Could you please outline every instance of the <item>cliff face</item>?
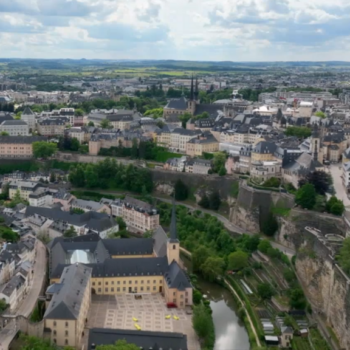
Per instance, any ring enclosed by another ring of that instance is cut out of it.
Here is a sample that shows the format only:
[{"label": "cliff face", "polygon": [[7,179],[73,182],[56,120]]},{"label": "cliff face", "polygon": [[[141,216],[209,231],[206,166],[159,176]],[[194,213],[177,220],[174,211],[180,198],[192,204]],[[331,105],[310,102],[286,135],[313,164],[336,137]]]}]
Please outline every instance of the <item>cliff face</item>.
[{"label": "cliff face", "polygon": [[[334,257],[337,253],[340,246],[328,242],[325,235],[330,233],[342,235],[345,231],[345,228],[341,218],[305,211],[297,211],[293,210],[288,218],[284,218],[280,220],[281,226],[276,238],[280,243],[297,249],[296,269],[298,277],[309,300],[312,306],[314,311],[325,315],[328,323],[333,329],[339,340],[341,347],[347,350],[350,350],[350,334],[349,330],[350,324],[350,280],[343,272],[336,263]],[[318,237],[304,227],[312,227],[317,228],[320,232]]]}]

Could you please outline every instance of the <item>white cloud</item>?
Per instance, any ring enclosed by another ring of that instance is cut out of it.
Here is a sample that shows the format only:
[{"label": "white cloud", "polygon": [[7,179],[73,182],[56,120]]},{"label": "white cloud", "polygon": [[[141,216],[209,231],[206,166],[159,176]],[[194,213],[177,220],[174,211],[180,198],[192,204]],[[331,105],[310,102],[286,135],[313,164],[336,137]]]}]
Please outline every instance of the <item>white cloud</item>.
[{"label": "white cloud", "polygon": [[350,39],[350,5],[349,0],[240,0],[60,0],[0,0],[0,39],[1,55],[8,57],[35,57],[52,58],[56,57],[87,58],[133,58],[213,60],[291,60],[350,59],[350,52],[345,50],[340,54],[338,47],[348,47]]}]

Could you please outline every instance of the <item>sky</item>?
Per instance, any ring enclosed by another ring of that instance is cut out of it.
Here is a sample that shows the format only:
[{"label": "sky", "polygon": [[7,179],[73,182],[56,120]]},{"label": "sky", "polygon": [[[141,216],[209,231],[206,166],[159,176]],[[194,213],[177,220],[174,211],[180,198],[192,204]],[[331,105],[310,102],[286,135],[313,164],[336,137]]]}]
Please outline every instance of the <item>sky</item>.
[{"label": "sky", "polygon": [[350,61],[350,0],[98,0],[0,0],[0,57],[12,58],[71,58],[75,59],[88,58],[111,59],[161,59],[219,61],[323,61],[331,60]]}]

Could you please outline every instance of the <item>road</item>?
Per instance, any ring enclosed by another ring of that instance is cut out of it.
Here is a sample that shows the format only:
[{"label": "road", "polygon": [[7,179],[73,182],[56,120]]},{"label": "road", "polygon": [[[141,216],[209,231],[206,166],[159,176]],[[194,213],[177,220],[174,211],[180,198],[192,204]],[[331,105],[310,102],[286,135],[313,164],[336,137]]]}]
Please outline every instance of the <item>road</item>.
[{"label": "road", "polygon": [[[30,289],[28,293],[22,301],[16,311],[9,315],[5,314],[1,316],[7,317],[6,316],[12,317],[21,316],[29,317],[29,316],[35,307],[43,285],[45,278],[47,265],[46,250],[45,246],[42,242],[38,240],[36,247],[36,260],[33,271],[34,271],[32,281],[29,287]],[[6,350],[18,331],[17,324],[15,318],[14,320],[9,321],[5,328],[0,331],[0,350]]]},{"label": "road", "polygon": [[[175,204],[184,206],[192,210],[200,210],[205,213],[215,216],[218,220],[222,222],[227,230],[237,233],[241,234],[245,233],[249,235],[255,234],[257,232],[248,232],[244,230],[240,227],[232,223],[225,217],[213,211],[204,209],[197,205],[193,206],[182,202],[175,201]],[[288,248],[278,243],[272,242],[271,241],[271,245],[287,255],[291,257],[296,253],[294,249]],[[101,190],[99,193],[113,194],[120,195],[126,193],[114,191],[105,191]],[[173,200],[161,197],[153,197],[159,200],[167,203],[172,204]]]},{"label": "road", "polygon": [[334,188],[336,192],[336,196],[337,198],[342,200],[344,204],[344,206],[348,209],[350,209],[350,201],[348,197],[347,198],[346,190],[343,184],[342,177],[342,164],[340,163],[338,164],[332,164],[329,168],[328,172],[329,171],[331,175],[332,175]]}]

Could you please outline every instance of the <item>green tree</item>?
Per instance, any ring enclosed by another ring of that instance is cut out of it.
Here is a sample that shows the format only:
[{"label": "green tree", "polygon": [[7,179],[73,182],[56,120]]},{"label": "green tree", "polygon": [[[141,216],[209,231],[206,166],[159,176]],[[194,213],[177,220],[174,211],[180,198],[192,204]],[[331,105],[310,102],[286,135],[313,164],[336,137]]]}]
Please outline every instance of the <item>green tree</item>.
[{"label": "green tree", "polygon": [[139,349],[141,348],[136,345],[131,343],[127,343],[123,338],[123,340],[119,340],[113,345],[107,344],[109,345],[98,345],[96,348],[96,350],[141,350]]},{"label": "green tree", "polygon": [[268,253],[268,250],[272,248],[270,241],[266,239],[262,239],[264,240],[261,240],[258,246],[258,250],[263,253],[266,254]]},{"label": "green tree", "polygon": [[306,305],[306,299],[302,289],[300,288],[296,288],[288,290],[288,294],[290,301],[290,306],[295,309],[305,309]]},{"label": "green tree", "polygon": [[337,257],[338,260],[340,265],[344,271],[345,273],[350,274],[350,239],[349,237],[344,239],[343,244]]},{"label": "green tree", "polygon": [[106,129],[112,129],[112,126],[110,120],[106,119],[102,119],[104,120],[101,120],[100,125],[101,128]]},{"label": "green tree", "polygon": [[154,108],[156,109],[151,109],[146,111],[144,114],[144,116],[150,116],[150,114],[153,118],[154,119],[162,118],[163,116],[163,108]]},{"label": "green tree", "polygon": [[55,173],[52,172],[50,175],[50,177],[49,181],[52,183],[53,183],[57,180],[56,179]]},{"label": "green tree", "polygon": [[326,206],[326,211],[335,215],[341,216],[343,213],[345,209],[343,202],[336,197],[334,196],[333,196],[327,201]]},{"label": "green tree", "polygon": [[242,251],[232,252],[228,257],[228,269],[231,270],[240,270],[248,266],[249,265],[248,258],[249,258],[248,254]]},{"label": "green tree", "polygon": [[314,115],[323,119],[326,118],[326,114],[325,113],[321,111],[316,111],[318,112],[314,113]]},{"label": "green tree", "polygon": [[198,337],[202,339],[205,339],[212,329],[212,324],[206,308],[203,304],[199,304],[198,306],[194,306],[193,311],[193,318],[192,316],[193,327]]},{"label": "green tree", "polygon": [[85,114],[83,109],[77,108],[79,109],[75,109],[75,116],[84,116],[84,114]]},{"label": "green tree", "polygon": [[270,284],[266,283],[262,283],[257,286],[257,292],[260,298],[264,300],[270,300],[271,298],[275,293],[274,289],[273,288]]},{"label": "green tree", "polygon": [[210,255],[210,253],[209,249],[204,246],[200,246],[194,250],[192,254],[192,264],[193,270],[194,272],[198,272],[201,271],[201,267]]},{"label": "green tree", "polygon": [[6,310],[7,306],[8,306],[4,300],[2,299],[0,299],[0,313]]},{"label": "green tree", "polygon": [[213,163],[213,171],[217,173],[218,173],[222,167],[225,168],[226,158],[226,153],[222,152],[216,152],[215,154],[214,152]]},{"label": "green tree", "polygon": [[302,208],[311,209],[313,208],[316,202],[316,194],[315,187],[311,184],[308,183],[304,185],[297,191],[295,199],[296,203],[302,207]]},{"label": "green tree", "polygon": [[89,121],[87,126],[92,127],[96,126],[95,125],[94,122],[90,121]]},{"label": "green tree", "polygon": [[206,193],[205,192],[198,203],[202,208],[208,209],[210,208],[210,204],[209,199]]},{"label": "green tree", "polygon": [[182,114],[179,118],[182,123],[182,127],[185,128],[186,128],[186,125],[188,121],[192,118],[192,115],[190,113],[186,112],[187,113]]},{"label": "green tree", "polygon": [[55,143],[51,143],[43,141],[37,141],[32,144],[34,158],[46,158],[50,157],[56,153],[57,149],[57,144]]},{"label": "green tree", "polygon": [[299,187],[301,187],[306,183],[310,183],[314,186],[317,193],[321,195],[325,195],[326,192],[328,192],[332,184],[332,178],[330,174],[329,174],[324,171],[316,171],[309,173],[306,177],[306,178],[299,181]]},{"label": "green tree", "polygon": [[193,289],[193,302],[196,306],[197,305],[201,303],[203,296],[202,298],[202,293],[198,290],[197,289]]},{"label": "green tree", "polygon": [[74,137],[74,138],[71,139],[71,143],[70,148],[72,151],[78,151],[80,146],[80,143],[78,139]]},{"label": "green tree", "polygon": [[9,133],[5,131],[2,131],[0,134],[0,136],[9,136]]},{"label": "green tree", "polygon": [[181,201],[186,200],[188,197],[188,189],[187,187],[181,179],[178,179],[176,182],[174,187],[175,197],[176,200]]},{"label": "green tree", "polygon": [[131,154],[131,158],[135,159],[138,158],[138,141],[135,137],[132,141]]},{"label": "green tree", "polygon": [[121,217],[116,217],[116,222],[118,223],[119,229],[120,230],[125,230],[127,226],[123,218]]},{"label": "green tree", "polygon": [[299,138],[307,138],[307,137],[311,136],[312,131],[311,129],[307,127],[290,126],[289,125],[285,131],[285,135],[288,136],[295,136]]},{"label": "green tree", "polygon": [[220,177],[221,176],[225,176],[227,172],[225,167],[223,166],[221,166],[218,173]]},{"label": "green tree", "polygon": [[72,237],[76,237],[77,235],[77,234],[73,226],[70,226],[70,228],[66,230],[63,234],[63,236],[68,238]]},{"label": "green tree", "polygon": [[211,193],[209,197],[209,206],[211,210],[217,210],[219,209],[221,204],[221,200],[219,192],[216,190],[212,192]]},{"label": "green tree", "polygon": [[276,232],[278,229],[278,223],[276,218],[271,211],[268,215],[267,217],[263,222],[261,226],[261,230],[265,235],[269,236],[273,236]]},{"label": "green tree", "polygon": [[225,263],[224,259],[219,257],[208,257],[204,263],[201,267],[201,272],[206,279],[210,282],[214,282],[217,278],[223,275]]},{"label": "green tree", "polygon": [[95,188],[99,186],[100,182],[100,180],[96,171],[95,172],[96,168],[93,165],[89,164],[88,164],[85,170],[85,183],[87,188]]}]

